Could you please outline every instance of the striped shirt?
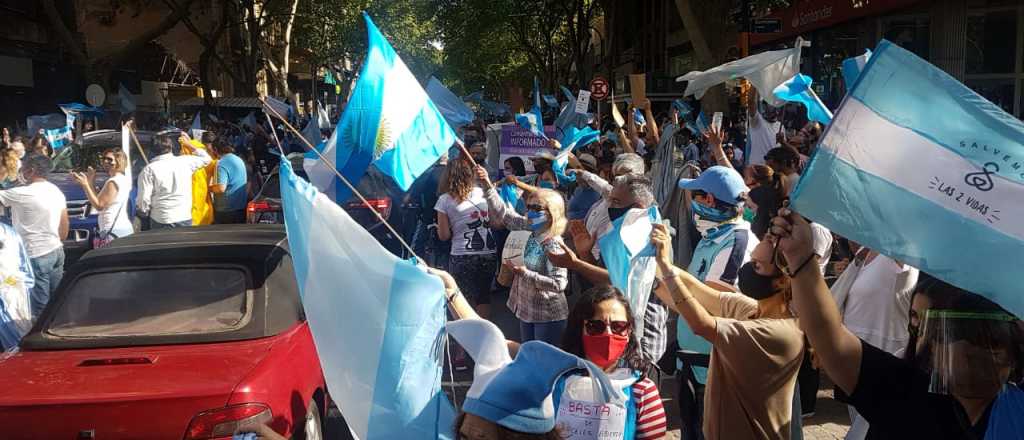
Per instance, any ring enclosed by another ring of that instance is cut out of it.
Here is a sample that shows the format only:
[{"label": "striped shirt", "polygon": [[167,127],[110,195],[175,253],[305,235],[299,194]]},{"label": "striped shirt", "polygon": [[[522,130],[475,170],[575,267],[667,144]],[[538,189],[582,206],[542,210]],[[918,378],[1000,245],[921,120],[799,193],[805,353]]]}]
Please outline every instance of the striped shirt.
[{"label": "striped shirt", "polygon": [[637,411],[637,422],[635,439],[660,439],[665,437],[667,428],[667,419],[658,389],[652,380],[647,377],[633,385],[633,396]]}]

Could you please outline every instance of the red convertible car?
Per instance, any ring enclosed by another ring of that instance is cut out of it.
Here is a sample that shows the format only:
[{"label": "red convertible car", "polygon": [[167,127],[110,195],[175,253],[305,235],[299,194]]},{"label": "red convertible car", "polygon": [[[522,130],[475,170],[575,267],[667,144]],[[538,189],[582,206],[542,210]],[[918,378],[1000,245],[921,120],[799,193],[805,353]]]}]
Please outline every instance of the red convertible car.
[{"label": "red convertible car", "polygon": [[7,439],[160,439],[189,440],[230,438],[237,428],[256,423],[268,423],[275,431],[296,438],[320,439],[329,398],[314,344],[302,310],[284,230],[280,225],[239,225],[156,231],[132,235],[90,252],[69,270],[45,311],[17,350],[0,355],[0,437]]}]

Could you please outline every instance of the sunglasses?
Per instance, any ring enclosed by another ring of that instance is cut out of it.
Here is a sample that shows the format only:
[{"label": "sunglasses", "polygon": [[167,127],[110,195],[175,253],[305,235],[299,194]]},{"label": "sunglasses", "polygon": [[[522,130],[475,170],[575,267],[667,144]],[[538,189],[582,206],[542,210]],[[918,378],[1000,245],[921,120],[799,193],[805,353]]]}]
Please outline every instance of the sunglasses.
[{"label": "sunglasses", "polygon": [[539,212],[544,211],[545,208],[541,205],[535,204],[529,204],[527,205],[526,206],[527,210],[532,211]]},{"label": "sunglasses", "polygon": [[628,321],[615,321],[607,322],[603,320],[593,319],[585,321],[584,326],[587,333],[593,335],[605,333],[610,326],[610,328],[612,333],[623,336],[632,328]]},{"label": "sunglasses", "polygon": [[115,159],[112,157],[104,157],[100,159],[103,161],[101,162],[108,163],[115,163]]}]

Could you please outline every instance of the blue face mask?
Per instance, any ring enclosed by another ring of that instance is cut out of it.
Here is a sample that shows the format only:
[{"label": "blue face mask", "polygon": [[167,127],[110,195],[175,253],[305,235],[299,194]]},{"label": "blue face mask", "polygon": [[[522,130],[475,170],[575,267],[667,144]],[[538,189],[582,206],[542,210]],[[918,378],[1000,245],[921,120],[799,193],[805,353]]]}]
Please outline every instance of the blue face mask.
[{"label": "blue face mask", "polygon": [[699,217],[703,219],[718,223],[724,222],[735,217],[735,212],[731,211],[725,211],[704,205],[694,200],[691,200],[691,206],[694,213]]},{"label": "blue face mask", "polygon": [[548,219],[546,213],[542,212],[532,211],[527,211],[527,218],[529,222],[531,230],[536,231],[542,230],[548,223]]}]

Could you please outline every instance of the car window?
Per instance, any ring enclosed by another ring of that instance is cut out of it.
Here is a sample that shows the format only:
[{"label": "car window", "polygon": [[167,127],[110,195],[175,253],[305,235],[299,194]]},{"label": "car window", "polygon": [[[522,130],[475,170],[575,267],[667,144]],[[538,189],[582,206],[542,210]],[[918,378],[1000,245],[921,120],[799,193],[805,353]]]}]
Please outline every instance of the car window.
[{"label": "car window", "polygon": [[246,273],[240,269],[228,268],[189,268],[131,269],[119,272],[90,273],[78,278],[65,292],[66,298],[55,312],[46,332],[52,336],[74,338],[180,335],[203,334],[230,331],[244,327],[251,317],[251,295],[246,288]]},{"label": "car window", "polygon": [[279,178],[279,174],[275,173],[266,180],[260,193],[262,197],[275,198],[281,198],[280,185]]}]

